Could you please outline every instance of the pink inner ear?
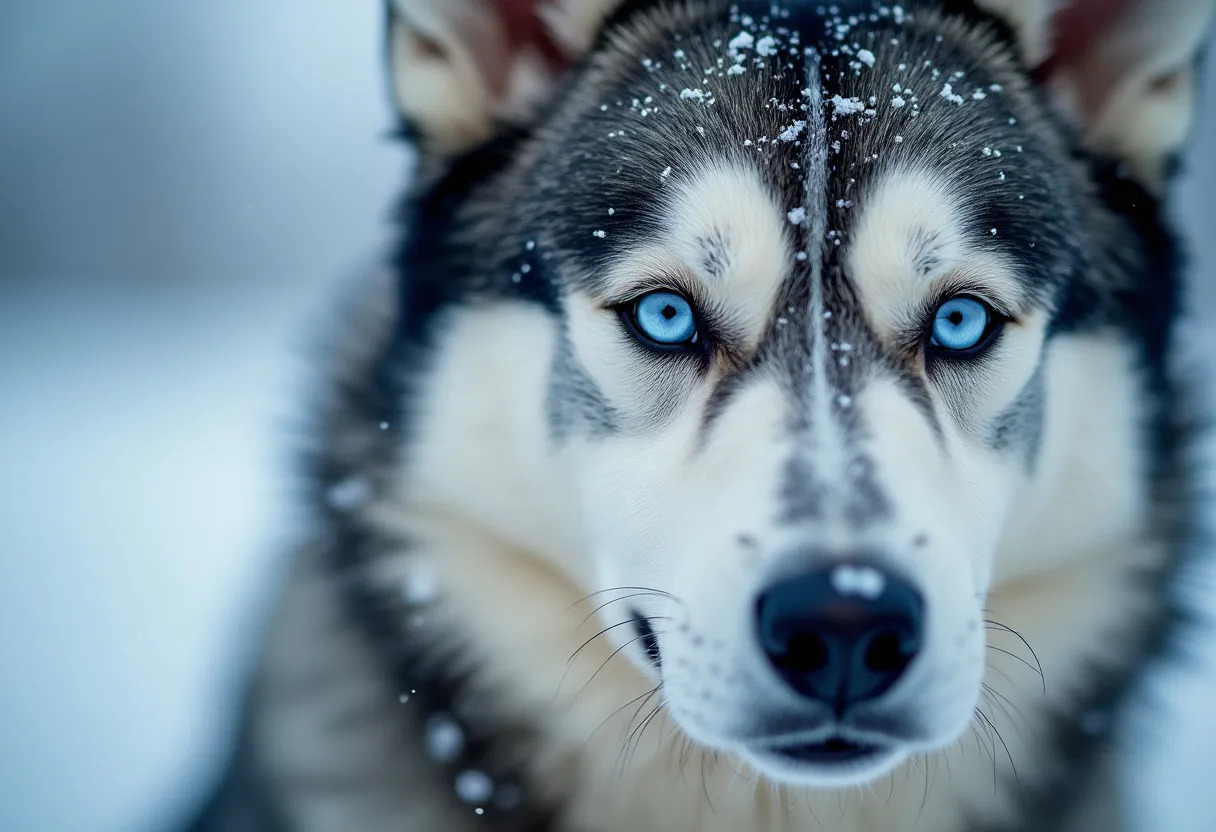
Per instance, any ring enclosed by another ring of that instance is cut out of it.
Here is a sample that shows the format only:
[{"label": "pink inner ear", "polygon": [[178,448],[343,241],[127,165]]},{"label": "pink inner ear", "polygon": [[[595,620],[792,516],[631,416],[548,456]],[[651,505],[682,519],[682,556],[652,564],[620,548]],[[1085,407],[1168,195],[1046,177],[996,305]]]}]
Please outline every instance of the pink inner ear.
[{"label": "pink inner ear", "polygon": [[1059,74],[1068,74],[1075,83],[1081,106],[1089,113],[1095,112],[1117,79],[1120,67],[1109,66],[1102,47],[1104,42],[1120,24],[1124,22],[1140,0],[1065,0],[1064,6],[1055,15],[1052,26],[1053,40],[1051,55],[1035,72],[1040,81],[1045,81]]},{"label": "pink inner ear", "polygon": [[[555,41],[538,13],[540,0],[487,0],[489,6],[495,9],[506,34],[509,54],[514,55],[525,50],[532,49],[554,68],[566,68],[570,63],[570,59]],[[500,77],[493,79],[497,84],[505,80]]]}]

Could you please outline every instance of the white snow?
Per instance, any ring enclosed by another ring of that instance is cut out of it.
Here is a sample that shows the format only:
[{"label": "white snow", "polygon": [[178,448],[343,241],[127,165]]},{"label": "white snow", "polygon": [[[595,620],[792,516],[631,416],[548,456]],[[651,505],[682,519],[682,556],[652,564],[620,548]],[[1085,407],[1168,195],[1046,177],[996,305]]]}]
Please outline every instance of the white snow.
[{"label": "white snow", "polygon": [[467,804],[484,804],[492,797],[494,790],[494,782],[486,773],[476,770],[466,770],[459,773],[455,779],[454,788],[458,798]]},{"label": "white snow", "polygon": [[945,83],[940,93],[941,97],[958,105],[964,104],[964,100],[962,96],[955,94],[952,84]]},{"label": "white snow", "polygon": [[327,502],[336,510],[347,513],[355,511],[363,506],[370,498],[372,494],[372,487],[369,480],[362,476],[352,476],[341,481],[330,488],[327,494]]},{"label": "white snow", "polygon": [[728,43],[728,48],[732,53],[750,49],[755,45],[755,39],[753,35],[746,31],[742,31]]},{"label": "white snow", "polygon": [[807,124],[806,120],[799,120],[794,122],[781,133],[778,137],[779,140],[785,142],[795,142],[805,129]]},{"label": "white snow", "polygon": [[445,714],[438,714],[429,718],[424,731],[424,744],[428,756],[437,762],[450,763],[459,758],[465,747],[465,737],[464,732],[451,717]]},{"label": "white snow", "polygon": [[423,606],[433,603],[439,596],[439,584],[438,577],[434,569],[428,564],[420,562],[414,562],[409,565],[403,587],[403,595],[407,603],[416,606]]},{"label": "white snow", "polygon": [[863,63],[872,68],[875,64],[876,58],[873,52],[867,49],[862,49],[857,52],[857,58]]},{"label": "white snow", "polygon": [[853,115],[862,112],[866,109],[866,105],[859,99],[855,97],[845,98],[836,93],[828,102],[833,108],[835,115],[839,117]]},{"label": "white snow", "polygon": [[802,207],[798,207],[788,212],[787,217],[790,223],[797,225],[802,225],[806,223],[807,219],[807,213],[806,209]]},{"label": "white snow", "polygon": [[777,52],[777,41],[773,36],[767,35],[758,40],[755,45],[755,49],[758,55],[765,57],[774,56]]}]

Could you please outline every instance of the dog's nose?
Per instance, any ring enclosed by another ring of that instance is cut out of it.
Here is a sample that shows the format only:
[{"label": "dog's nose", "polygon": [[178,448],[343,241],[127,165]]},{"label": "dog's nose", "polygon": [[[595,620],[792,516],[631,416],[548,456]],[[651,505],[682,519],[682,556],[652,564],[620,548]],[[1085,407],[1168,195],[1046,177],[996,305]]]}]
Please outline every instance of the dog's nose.
[{"label": "dog's nose", "polygon": [[882,696],[898,681],[921,649],[923,601],[916,589],[895,576],[868,565],[841,564],[796,576],[772,586],[759,597],[756,610],[760,641],[766,655],[788,685],[801,696],[824,702],[840,716],[853,705]]}]

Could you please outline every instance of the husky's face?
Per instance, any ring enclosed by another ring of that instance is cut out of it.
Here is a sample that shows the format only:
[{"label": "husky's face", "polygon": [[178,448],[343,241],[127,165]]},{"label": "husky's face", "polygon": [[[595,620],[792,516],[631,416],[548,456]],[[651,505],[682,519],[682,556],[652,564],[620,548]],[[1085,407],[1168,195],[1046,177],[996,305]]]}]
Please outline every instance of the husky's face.
[{"label": "husky's face", "polygon": [[822,782],[846,782],[875,775],[907,753],[953,742],[972,717],[984,671],[983,602],[1013,489],[1034,466],[1045,405],[1040,366],[1047,332],[1074,262],[1059,233],[1037,216],[1070,217],[1066,168],[1050,159],[1051,145],[1006,88],[1012,73],[952,47],[960,32],[937,21],[925,29],[886,13],[854,24],[839,16],[747,17],[739,13],[691,30],[657,32],[636,49],[623,77],[589,95],[580,130],[555,152],[567,181],[586,182],[566,216],[536,229],[539,258],[560,275],[564,341],[552,371],[553,435],[575,488],[601,585],[653,587],[671,595],[665,602],[635,604],[634,653],[661,674],[670,710],[696,740],[739,751],[771,775]]},{"label": "husky's face", "polygon": [[1033,478],[1054,401],[1043,371],[1055,336],[1080,325],[1078,297],[1096,309],[1104,303],[1082,232],[1081,181],[1058,122],[1050,118],[1008,49],[967,21],[865,2],[830,8],[765,2],[642,12],[590,63],[560,107],[502,176],[498,192],[465,215],[479,235],[491,221],[506,246],[489,281],[544,303],[555,323],[555,353],[527,359],[546,362],[548,457],[569,487],[562,511],[578,520],[594,570],[588,587],[640,587],[636,602],[613,606],[613,634],[642,667],[662,680],[668,709],[688,734],[707,746],[738,752],[767,774],[791,782],[837,784],[871,780],[911,754],[948,745],[970,724],[985,672],[985,599],[996,572],[1015,574],[1029,565],[996,563],[1013,499]]}]

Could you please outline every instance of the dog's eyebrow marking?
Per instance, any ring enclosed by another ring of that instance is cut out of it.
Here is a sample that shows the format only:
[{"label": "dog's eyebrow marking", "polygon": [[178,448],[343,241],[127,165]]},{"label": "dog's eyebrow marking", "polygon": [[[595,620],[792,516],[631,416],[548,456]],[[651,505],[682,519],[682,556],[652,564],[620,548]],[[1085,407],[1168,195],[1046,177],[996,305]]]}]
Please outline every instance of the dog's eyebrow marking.
[{"label": "dog's eyebrow marking", "polygon": [[916,231],[913,235],[911,246],[913,253],[913,261],[915,273],[923,279],[929,279],[940,271],[943,261],[942,252],[943,244],[939,233],[922,228]]},{"label": "dog's eyebrow marking", "polygon": [[701,265],[706,277],[716,280],[723,280],[729,272],[731,266],[730,243],[722,229],[715,228],[710,235],[698,238],[697,242],[703,253]]}]

